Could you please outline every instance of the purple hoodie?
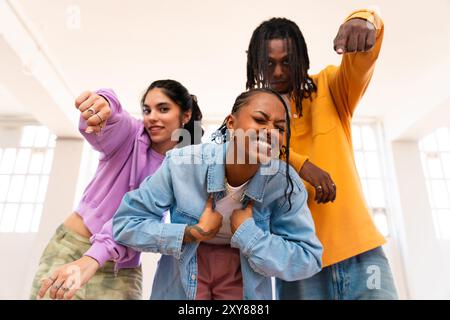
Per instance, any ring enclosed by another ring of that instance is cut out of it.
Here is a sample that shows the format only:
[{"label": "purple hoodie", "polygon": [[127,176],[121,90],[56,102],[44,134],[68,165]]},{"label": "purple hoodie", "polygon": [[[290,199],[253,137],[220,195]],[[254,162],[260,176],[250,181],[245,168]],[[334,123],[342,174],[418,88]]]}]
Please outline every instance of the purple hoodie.
[{"label": "purple hoodie", "polygon": [[144,127],[143,121],[135,119],[124,110],[113,90],[107,89],[101,89],[96,92],[108,100],[112,112],[105,126],[99,135],[84,133],[87,126],[86,121],[80,116],[79,131],[94,149],[100,152],[99,164],[94,177],[85,190],[80,203],[75,211],[83,218],[84,223],[93,235],[90,240],[93,246],[84,254],[93,258],[102,266],[109,260],[115,261],[118,268],[133,268],[140,265],[140,254],[132,249],[118,244],[114,240],[112,234],[112,218],[120,204],[122,199],[126,192],[138,188],[144,178],[154,173],[162,163],[164,156],[157,153],[150,147],[151,141]]}]

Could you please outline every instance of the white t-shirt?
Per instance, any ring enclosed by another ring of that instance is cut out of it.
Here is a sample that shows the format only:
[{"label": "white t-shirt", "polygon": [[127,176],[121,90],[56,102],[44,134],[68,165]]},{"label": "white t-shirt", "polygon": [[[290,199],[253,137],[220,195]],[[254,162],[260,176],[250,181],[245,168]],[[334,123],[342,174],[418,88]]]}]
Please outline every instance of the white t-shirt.
[{"label": "white t-shirt", "polygon": [[232,212],[236,209],[242,209],[242,204],[241,199],[242,199],[245,188],[249,181],[237,187],[232,187],[227,182],[227,193],[225,197],[216,202],[215,210],[222,214],[223,217],[222,226],[219,231],[213,239],[205,241],[206,243],[215,244],[229,244],[231,240],[232,235],[231,230],[230,219]]}]

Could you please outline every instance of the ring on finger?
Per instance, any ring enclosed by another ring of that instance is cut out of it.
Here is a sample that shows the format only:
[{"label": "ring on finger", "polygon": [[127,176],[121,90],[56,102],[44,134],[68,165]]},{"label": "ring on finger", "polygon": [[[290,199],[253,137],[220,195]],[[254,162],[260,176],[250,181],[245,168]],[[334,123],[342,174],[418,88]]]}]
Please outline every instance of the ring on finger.
[{"label": "ring on finger", "polygon": [[96,113],[92,106],[86,110],[89,111],[91,116],[95,114],[96,114]]},{"label": "ring on finger", "polygon": [[104,122],[104,118],[103,120],[102,117],[98,114],[100,113],[95,113],[96,116],[100,119],[100,123]]},{"label": "ring on finger", "polygon": [[59,290],[62,286],[62,284],[58,285],[57,284],[53,284],[52,287],[57,290]]},{"label": "ring on finger", "polygon": [[322,191],[323,189],[321,185],[317,185],[319,186],[316,186],[317,191]]}]

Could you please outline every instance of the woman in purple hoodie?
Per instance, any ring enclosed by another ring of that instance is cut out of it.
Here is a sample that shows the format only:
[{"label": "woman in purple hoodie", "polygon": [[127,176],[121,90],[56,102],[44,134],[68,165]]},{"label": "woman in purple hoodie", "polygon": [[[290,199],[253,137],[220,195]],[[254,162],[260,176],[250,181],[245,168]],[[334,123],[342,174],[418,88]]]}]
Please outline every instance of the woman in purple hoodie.
[{"label": "woman in purple hoodie", "polygon": [[[171,80],[160,80],[152,83],[146,91],[141,101],[143,120],[138,120],[130,116],[122,107],[113,90],[103,89],[96,92],[84,92],[76,100],[75,105],[81,113],[79,128],[81,133],[94,149],[100,153],[99,163],[95,176],[86,188],[78,208],[59,226],[42,255],[33,283],[31,299],[49,297],[54,299],[142,299],[142,273],[139,253],[114,241],[112,234],[112,218],[126,192],[138,188],[143,179],[152,174],[159,168],[167,151],[175,147],[178,143],[185,145],[200,143],[203,132],[200,125],[202,114],[198,106],[196,97],[189,94],[188,90],[178,82]],[[182,132],[182,138],[172,138],[172,134],[182,128],[186,129]]]}]

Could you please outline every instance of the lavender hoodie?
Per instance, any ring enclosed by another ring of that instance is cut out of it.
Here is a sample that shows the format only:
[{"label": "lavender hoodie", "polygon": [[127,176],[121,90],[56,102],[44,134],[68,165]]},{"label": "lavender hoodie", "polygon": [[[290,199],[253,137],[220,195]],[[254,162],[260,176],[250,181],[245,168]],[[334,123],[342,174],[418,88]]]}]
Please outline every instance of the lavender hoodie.
[{"label": "lavender hoodie", "polygon": [[96,92],[108,100],[112,112],[105,126],[99,135],[84,133],[87,126],[86,121],[80,116],[79,128],[80,132],[96,151],[100,152],[99,164],[94,177],[85,190],[80,203],[75,211],[83,218],[84,223],[93,235],[90,239],[92,245],[85,255],[94,258],[102,266],[109,260],[115,261],[117,268],[134,268],[140,264],[140,254],[130,248],[117,244],[114,240],[112,234],[112,218],[120,204],[122,199],[126,192],[136,189],[146,177],[153,174],[160,166],[164,157],[150,148],[151,141],[144,127],[143,121],[135,119],[126,112],[122,107],[115,93],[110,89],[101,89]]}]

